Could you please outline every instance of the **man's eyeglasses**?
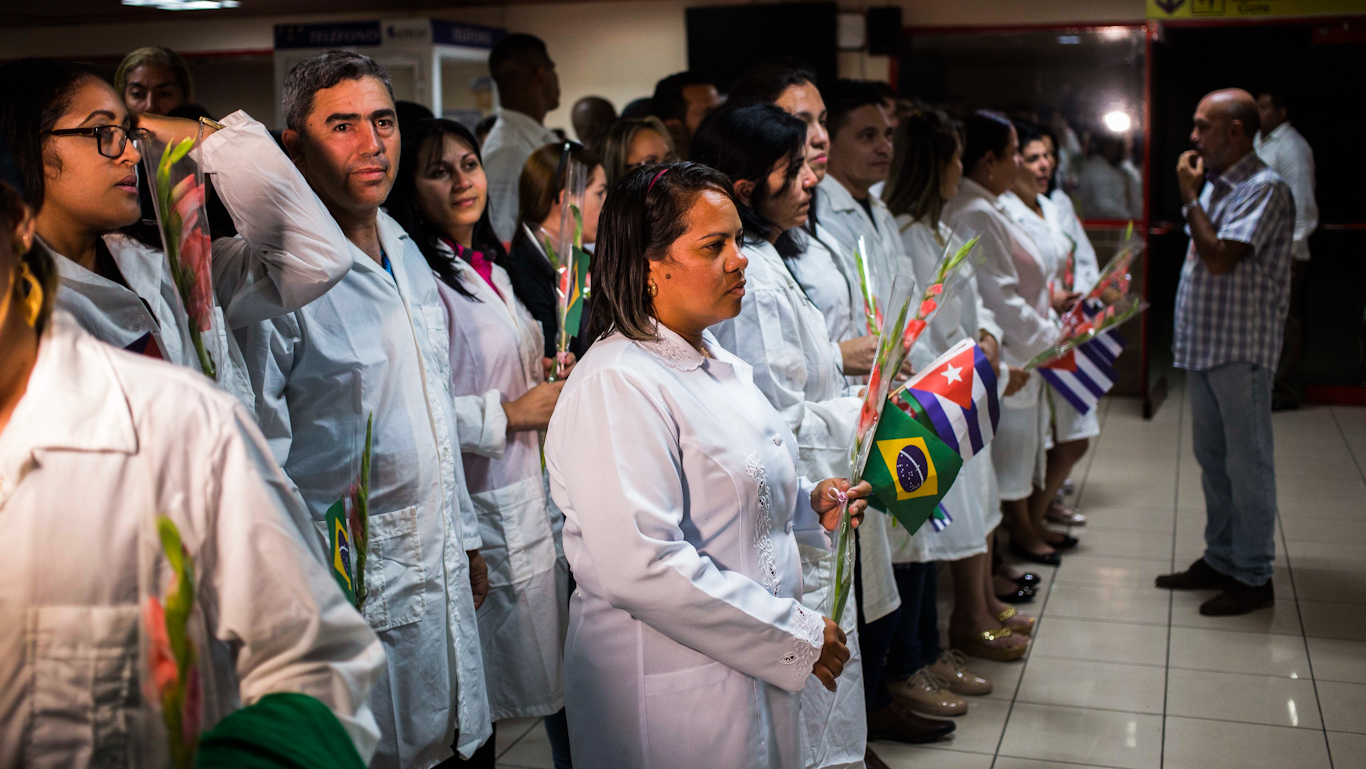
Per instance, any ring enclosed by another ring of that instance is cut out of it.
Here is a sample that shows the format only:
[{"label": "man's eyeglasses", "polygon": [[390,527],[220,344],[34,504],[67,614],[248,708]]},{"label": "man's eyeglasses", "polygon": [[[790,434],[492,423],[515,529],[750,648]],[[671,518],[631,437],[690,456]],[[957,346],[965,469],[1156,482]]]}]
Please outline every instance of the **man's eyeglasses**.
[{"label": "man's eyeglasses", "polygon": [[118,125],[98,125],[100,126],[52,130],[41,132],[46,135],[57,136],[87,136],[96,138],[99,155],[116,160],[123,155],[130,137],[136,141],[142,136],[143,131],[135,128],[128,128]]}]

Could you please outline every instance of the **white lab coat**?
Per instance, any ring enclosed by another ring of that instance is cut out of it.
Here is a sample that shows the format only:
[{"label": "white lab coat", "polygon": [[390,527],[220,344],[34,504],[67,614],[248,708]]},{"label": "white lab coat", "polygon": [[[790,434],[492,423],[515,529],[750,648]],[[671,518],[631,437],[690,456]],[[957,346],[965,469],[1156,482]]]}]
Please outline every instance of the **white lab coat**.
[{"label": "white lab coat", "polygon": [[704,334],[709,359],[662,325],[655,341],[634,342],[616,333],[592,345],[569,379],[546,433],[546,458],[553,498],[565,515],[564,546],[577,582],[565,652],[566,698],[574,763],[582,767],[792,769],[801,766],[798,691],[807,683],[823,642],[823,619],[803,604],[798,539],[819,546],[829,540],[810,504],[811,483],[797,476],[798,449],[788,426],[751,381],[751,368]]},{"label": "white lab coat", "polygon": [[0,565],[0,767],[167,766],[161,718],[141,699],[146,675],[142,606],[150,596],[165,600],[170,573],[155,535],[155,516],[165,514],[175,522],[196,569],[195,609],[190,634],[198,644],[206,729],[231,712],[274,692],[299,692],[318,699],[338,717],[363,758],[369,758],[380,733],[365,700],[383,665],[382,647],[325,570],[308,521],[242,405],[184,370],[110,348],[94,339],[59,311],[43,339],[25,392],[0,438],[0,515],[9,545]]},{"label": "white lab coat", "polygon": [[370,496],[370,549],[365,578],[372,592],[361,611],[384,643],[390,664],[370,700],[384,735],[372,766],[429,767],[450,756],[455,731],[459,729],[459,752],[469,756],[491,733],[466,551],[480,547],[478,522],[458,456],[460,442],[450,393],[449,337],[435,278],[416,244],[391,217],[378,212],[379,238],[395,272],[392,276],[366,254],[348,243],[354,267],[330,292],[300,310],[239,331],[257,396],[257,410],[272,452],[296,485],[315,522],[323,522],[327,508],[341,498],[355,479],[369,414],[374,416]]},{"label": "white lab coat", "polygon": [[526,114],[510,109],[500,107],[496,121],[485,140],[482,150],[483,163],[488,183],[490,221],[496,234],[503,243],[509,243],[515,234],[519,213],[519,179],[526,161],[532,153],[546,144],[559,141],[558,135]]},{"label": "white lab coat", "polygon": [[543,338],[540,326],[516,297],[508,273],[496,263],[491,270],[497,292],[464,260],[454,260],[463,287],[476,296],[469,299],[437,280],[449,330],[452,385],[466,481],[479,518],[482,554],[489,568],[489,594],[477,612],[491,720],[551,715],[563,708],[563,645],[568,623],[568,570],[556,548],[559,512],[550,508],[542,469],[539,432],[525,430],[508,437],[503,402],[517,399],[542,381]]},{"label": "white lab coat", "polygon": [[[986,535],[999,525],[1001,518],[995,475],[989,452],[981,452],[968,459],[941,503],[953,522],[942,531],[923,525],[913,536],[900,526],[891,529],[888,534],[894,563],[960,560],[986,551]],[[995,322],[994,315],[982,302],[974,277],[955,294],[943,301],[931,322],[911,350],[912,361],[918,371],[926,370],[937,358],[963,339],[978,340],[984,330],[999,341],[1002,332]],[[942,221],[934,228],[903,213],[896,218],[904,249],[918,282],[928,285],[947,243],[954,253],[962,244]],[[998,389],[1004,391],[1004,372],[998,375]]]},{"label": "white lab coat", "polygon": [[1266,134],[1259,131],[1255,139],[1255,149],[1259,157],[1287,183],[1291,190],[1295,205],[1295,223],[1291,255],[1297,260],[1308,261],[1311,257],[1307,241],[1317,228],[1319,216],[1315,190],[1315,164],[1312,149],[1303,136],[1287,121]]},{"label": "white lab coat", "polygon": [[[984,252],[985,260],[977,274],[978,289],[986,308],[991,310],[1002,333],[1000,337],[1002,361],[1018,367],[1056,342],[1060,331],[1059,317],[1052,309],[1048,285],[1056,266],[1040,252],[1026,232],[1009,216],[1006,203],[968,177],[963,179],[955,196],[947,204],[942,218],[953,228],[967,227],[979,234],[978,248]],[[1041,377],[1033,374],[1021,391],[1003,399],[1000,423],[991,447],[1002,498],[1014,501],[1028,496],[1033,485],[1042,485],[1047,414],[1044,404],[1044,389]]]},{"label": "white lab coat", "polygon": [[[754,383],[773,407],[779,410],[798,442],[797,473],[808,478],[848,477],[850,452],[862,402],[845,383],[839,346],[831,341],[822,312],[805,294],[772,244],[763,241],[743,249],[750,262],[746,270],[747,285],[740,315],[711,328],[720,344],[752,366]],[[866,746],[866,719],[861,662],[852,656],[836,693],[830,693],[814,677],[802,691],[804,764],[808,767],[848,766],[862,760]],[[883,521],[877,520],[868,528],[860,527],[866,598],[885,616],[899,605]],[[823,610],[834,560],[830,548],[802,546],[803,605],[818,612]],[[851,649],[857,648],[857,610],[855,601],[849,601],[839,623],[850,638]],[[829,250],[808,238],[808,251],[792,262],[830,254]],[[829,294],[833,301],[848,293],[835,290]]]},{"label": "white lab coat", "polygon": [[1099,280],[1099,267],[1096,252],[1075,209],[1072,198],[1056,188],[1049,197],[1057,216],[1057,223],[1062,232],[1070,237],[1075,249],[1073,253],[1073,291],[1084,293],[1092,289]]},{"label": "white lab coat", "polygon": [[[1073,250],[1073,290],[1082,293],[1090,291],[1099,280],[1099,268],[1096,253],[1068,197],[1056,192],[1041,206],[1050,225],[1057,227],[1065,236]],[[1098,410],[1093,408],[1086,414],[1080,414],[1071,403],[1049,387],[1046,396],[1053,418],[1053,425],[1047,439],[1048,449],[1055,444],[1094,437],[1100,434]],[[1067,269],[1064,263],[1060,270]]]},{"label": "white lab coat", "polygon": [[[863,236],[868,252],[863,256],[873,278],[875,295],[885,314],[890,302],[893,278],[899,274],[898,297],[908,295],[912,274],[907,270],[894,217],[880,197],[869,195],[874,219],[869,218],[861,203],[833,176],[828,175],[818,186],[817,205],[817,220],[830,234],[841,249],[843,269],[854,291],[860,290],[853,255],[859,239]],[[854,306],[857,313],[863,313],[861,297]]]},{"label": "white lab coat", "polygon": [[821,312],[831,341],[837,343],[868,335],[861,291],[855,275],[845,276],[846,265],[852,265],[852,256],[847,257],[835,237],[823,225],[817,224],[815,238],[808,232],[802,233],[808,247],[799,258],[785,262],[809,299]]},{"label": "white lab coat", "polygon": [[[346,238],[316,194],[262,125],[240,110],[223,119],[224,127],[205,139],[201,149],[204,172],[213,176],[214,189],[232,215],[238,236],[213,240],[213,285],[215,297],[211,329],[202,335],[217,364],[220,385],[250,407],[255,399],[233,329],[290,312],[321,296],[351,268]],[[109,344],[125,349],[150,333],[166,362],[202,370],[188,332],[188,322],[163,253],[115,232],[102,238],[129,287],[102,277],[53,250],[60,278],[57,305],[71,314],[85,330]]]}]

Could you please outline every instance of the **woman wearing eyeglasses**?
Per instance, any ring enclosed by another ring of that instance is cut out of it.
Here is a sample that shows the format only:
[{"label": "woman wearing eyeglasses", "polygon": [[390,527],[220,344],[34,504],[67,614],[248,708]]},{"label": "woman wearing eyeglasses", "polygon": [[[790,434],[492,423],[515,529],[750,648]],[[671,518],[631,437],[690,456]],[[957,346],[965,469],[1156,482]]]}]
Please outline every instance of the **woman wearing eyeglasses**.
[{"label": "woman wearing eyeglasses", "polygon": [[[37,238],[55,259],[60,279],[57,304],[98,340],[199,370],[199,360],[188,334],[188,321],[162,252],[119,231],[153,214],[139,210],[137,186],[141,153],[131,137],[141,129],[168,143],[199,134],[200,125],[192,121],[129,113],[119,95],[88,66],[45,59],[24,59],[0,68],[6,87],[0,98],[0,132],[12,148],[15,164],[26,185],[26,201],[36,213]],[[238,235],[213,242],[214,301],[206,345],[216,353],[220,385],[252,408],[255,400],[232,329],[292,311],[323,295],[350,267],[350,251],[343,233],[304,179],[259,123],[240,111],[226,118],[222,127],[205,124],[201,161],[239,229]]]}]

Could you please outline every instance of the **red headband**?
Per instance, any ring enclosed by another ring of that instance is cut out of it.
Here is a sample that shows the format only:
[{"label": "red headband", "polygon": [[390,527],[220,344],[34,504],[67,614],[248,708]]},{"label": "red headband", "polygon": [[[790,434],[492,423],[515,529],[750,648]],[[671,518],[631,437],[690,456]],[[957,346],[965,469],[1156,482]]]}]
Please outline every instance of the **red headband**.
[{"label": "red headband", "polygon": [[653,178],[649,184],[647,188],[647,193],[652,190],[655,184],[669,169],[669,167],[665,167],[656,174]]}]

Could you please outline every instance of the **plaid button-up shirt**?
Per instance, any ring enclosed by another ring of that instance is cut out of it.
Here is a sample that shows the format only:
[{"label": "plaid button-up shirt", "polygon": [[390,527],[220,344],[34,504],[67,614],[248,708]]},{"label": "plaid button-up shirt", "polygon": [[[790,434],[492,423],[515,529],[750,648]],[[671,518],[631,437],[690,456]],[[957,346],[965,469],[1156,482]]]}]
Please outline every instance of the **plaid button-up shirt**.
[{"label": "plaid button-up shirt", "polygon": [[1252,250],[1229,274],[1213,275],[1199,256],[1193,238],[1189,246],[1176,299],[1173,353],[1176,367],[1202,371],[1230,362],[1251,362],[1273,370],[1277,365],[1288,306],[1295,210],[1291,191],[1284,181],[1252,152],[1223,173],[1210,175],[1198,201],[1217,231],[1217,238],[1251,244]]}]

